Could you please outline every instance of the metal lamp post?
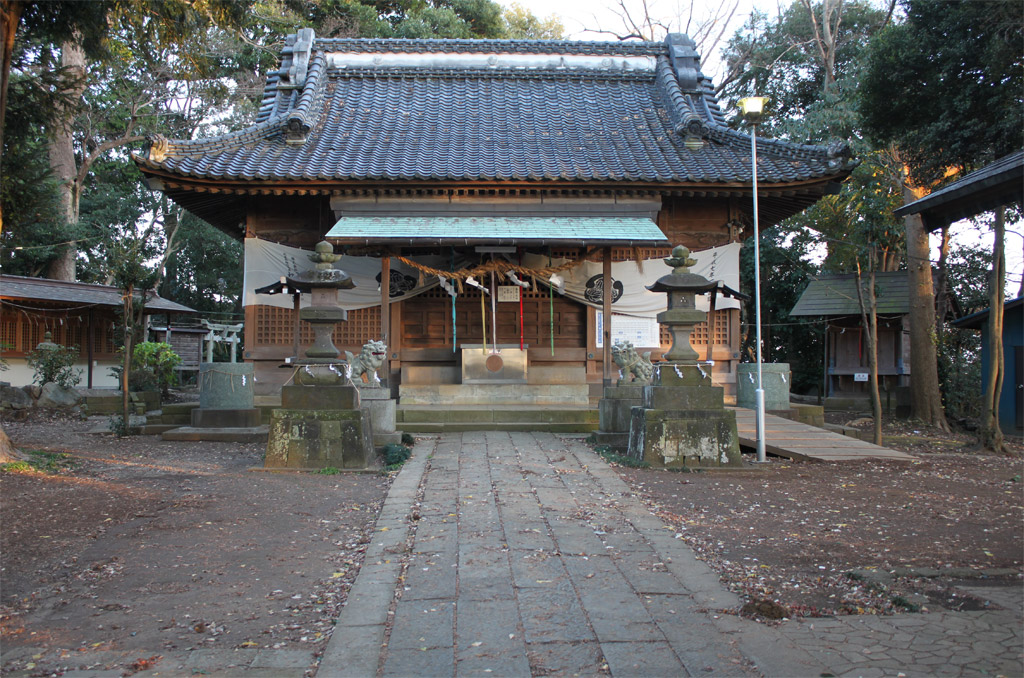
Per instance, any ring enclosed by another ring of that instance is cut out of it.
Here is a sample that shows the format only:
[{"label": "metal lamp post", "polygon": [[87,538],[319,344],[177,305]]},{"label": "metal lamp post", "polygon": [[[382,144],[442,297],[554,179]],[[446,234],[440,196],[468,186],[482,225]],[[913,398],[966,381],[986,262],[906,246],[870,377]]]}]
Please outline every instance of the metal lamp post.
[{"label": "metal lamp post", "polygon": [[754,96],[742,99],[737,103],[744,119],[752,125],[751,141],[753,192],[753,207],[755,262],[755,307],[757,386],[755,393],[757,452],[757,462],[766,462],[765,439],[765,405],[762,375],[761,305],[760,274],[758,194],[758,183],[756,137],[756,128],[763,115],[766,98]]}]

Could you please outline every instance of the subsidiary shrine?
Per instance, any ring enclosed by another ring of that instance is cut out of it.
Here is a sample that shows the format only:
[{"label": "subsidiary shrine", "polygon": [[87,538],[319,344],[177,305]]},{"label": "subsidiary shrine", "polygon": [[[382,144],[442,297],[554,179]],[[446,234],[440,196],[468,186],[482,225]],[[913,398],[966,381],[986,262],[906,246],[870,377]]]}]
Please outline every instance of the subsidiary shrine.
[{"label": "subsidiary shrine", "polygon": [[[666,296],[646,289],[667,272],[663,261],[678,244],[690,249],[694,273],[738,291],[740,245],[753,232],[751,137],[729,128],[689,37],[671,34],[665,42],[320,39],[306,28],[287,40],[278,71],[270,74],[259,113],[250,128],[196,141],[155,138],[137,163],[151,187],[245,244],[245,360],[253,364],[257,394],[275,394],[294,377],[294,360],[313,344],[313,329],[297,315],[313,301],[289,282],[310,269],[315,244],[327,240],[356,286],[337,291],[337,302],[348,316],[333,329],[333,345],[356,356],[370,341],[383,341],[378,377],[400,405],[591,405],[618,376],[611,346],[627,341],[657,364],[672,343],[656,317],[666,309]],[[808,146],[757,138],[760,225],[765,229],[834,192],[854,167],[847,146]],[[691,344],[716,384],[734,396],[740,340],[739,300],[713,292],[697,299],[698,308],[710,315],[692,331]]]}]

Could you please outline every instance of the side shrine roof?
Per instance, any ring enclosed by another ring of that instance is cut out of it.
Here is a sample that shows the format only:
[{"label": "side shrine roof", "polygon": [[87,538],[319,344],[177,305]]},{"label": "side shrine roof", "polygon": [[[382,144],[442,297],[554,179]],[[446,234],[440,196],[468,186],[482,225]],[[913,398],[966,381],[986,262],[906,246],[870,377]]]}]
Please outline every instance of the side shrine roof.
[{"label": "side shrine roof", "polygon": [[[857,280],[856,275],[850,274],[840,275],[820,275],[811,281],[790,313],[791,316],[859,316],[860,310],[856,286]],[[875,273],[877,308],[877,313],[883,315],[895,315],[909,313],[909,282],[906,270],[890,272],[879,272]]]},{"label": "side shrine roof", "polygon": [[[362,187],[415,188],[480,186],[670,191],[677,188],[704,195],[749,195],[752,181],[750,135],[729,129],[710,82],[701,72],[694,44],[686,35],[670,35],[665,42],[602,42],[469,40],[318,39],[309,28],[287,38],[279,70],[269,76],[255,124],[236,132],[195,141],[153,137],[148,153],[135,159],[152,184],[217,226],[229,219],[216,195],[330,193]],[[758,176],[761,194],[780,198],[762,203],[762,220],[772,224],[806,207],[848,175],[854,166],[847,145],[811,146],[758,138]]]},{"label": "side shrine roof", "polygon": [[927,229],[933,230],[956,221],[1007,205],[1024,201],[1024,150],[1007,155],[918,200],[897,209],[893,213],[899,217],[920,213],[924,217]]},{"label": "side shrine roof", "polygon": [[[122,293],[119,288],[112,286],[9,275],[0,275],[0,299],[31,301],[63,302],[79,305],[100,306],[122,308]],[[146,295],[146,310],[152,313],[196,314],[200,312],[189,307],[163,298],[153,292]],[[140,292],[136,291],[135,296],[141,297]]]}]

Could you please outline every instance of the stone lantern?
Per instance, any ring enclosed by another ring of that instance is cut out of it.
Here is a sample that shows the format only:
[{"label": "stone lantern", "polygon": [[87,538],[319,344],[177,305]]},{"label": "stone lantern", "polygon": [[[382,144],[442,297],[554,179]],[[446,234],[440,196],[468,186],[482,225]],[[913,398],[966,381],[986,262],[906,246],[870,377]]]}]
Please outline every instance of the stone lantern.
[{"label": "stone lantern", "polygon": [[299,317],[313,326],[315,338],[305,357],[294,362],[293,383],[282,387],[282,408],[272,411],[265,462],[265,468],[319,469],[329,467],[355,470],[368,468],[374,460],[374,443],[370,412],[361,407],[359,391],[351,381],[351,366],[340,357],[340,351],[333,344],[332,336],[335,325],[347,319],[347,311],[338,305],[338,291],[355,288],[355,283],[347,273],[333,266],[341,257],[334,254],[332,245],[325,241],[317,244],[311,259],[315,264],[314,270],[286,279],[290,288],[310,293],[312,304],[299,312]]},{"label": "stone lantern", "polygon": [[698,361],[698,355],[689,342],[695,326],[708,316],[705,312],[696,309],[695,296],[715,291],[720,285],[688,270],[695,263],[686,247],[677,246],[665,261],[672,269],[671,273],[660,278],[647,289],[668,295],[667,309],[657,316],[658,321],[667,327],[672,340],[672,348],[664,355],[665,361],[656,364],[651,384],[643,388],[642,405],[632,408],[627,455],[660,467],[691,467],[700,468],[742,465],[734,412],[724,408],[724,388],[712,385],[709,365],[706,371]]},{"label": "stone lantern", "polygon": [[[334,254],[332,245],[325,240],[316,245],[315,254],[309,256],[315,265],[313,269],[285,279],[291,288],[310,293],[311,305],[299,311],[300,320],[310,323],[314,332],[314,343],[307,349],[305,358],[296,363],[307,367],[311,365],[330,365],[339,363],[340,350],[334,346],[332,336],[336,324],[347,320],[347,311],[338,306],[338,290],[354,289],[355,283],[347,273],[333,266],[341,257]],[[329,369],[301,369],[296,374],[296,382],[300,384],[322,383],[326,384],[344,382],[337,372]]]}]

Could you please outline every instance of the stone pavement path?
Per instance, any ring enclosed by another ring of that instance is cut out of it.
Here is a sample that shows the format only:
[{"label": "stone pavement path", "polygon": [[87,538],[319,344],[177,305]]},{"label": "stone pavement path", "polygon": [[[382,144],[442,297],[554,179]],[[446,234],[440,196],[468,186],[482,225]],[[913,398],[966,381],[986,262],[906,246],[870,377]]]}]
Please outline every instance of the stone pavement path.
[{"label": "stone pavement path", "polygon": [[320,664],[318,677],[611,675],[624,676],[1021,675],[1021,625],[1019,604],[1010,610],[887,617],[796,620],[771,628],[720,611],[741,603],[702,562],[636,499],[618,476],[577,437],[538,433],[469,432],[448,434],[420,444],[393,486],[363,567]]},{"label": "stone pavement path", "polygon": [[[723,676],[820,674],[820,666],[807,654],[780,637],[766,643],[762,627],[714,611],[738,605],[738,599],[722,587],[716,576],[634,498],[616,473],[579,440],[545,433],[474,432],[442,436],[432,451],[410,539],[411,549],[400,579],[387,576],[398,572],[407,536],[398,523],[409,515],[411,502],[404,502],[404,516],[386,509],[374,543],[377,553],[370,553],[322,661],[318,676],[528,676],[532,675]],[[408,486],[396,488],[408,498]]]}]

